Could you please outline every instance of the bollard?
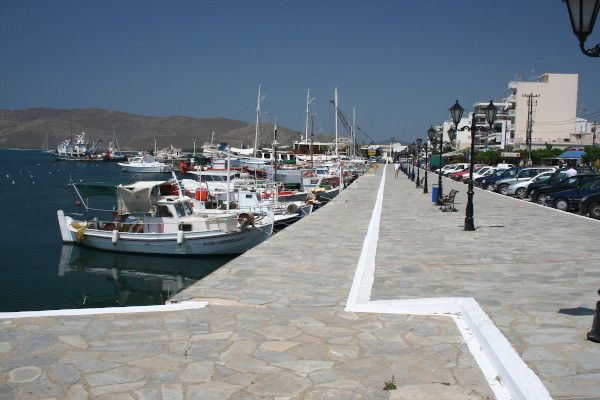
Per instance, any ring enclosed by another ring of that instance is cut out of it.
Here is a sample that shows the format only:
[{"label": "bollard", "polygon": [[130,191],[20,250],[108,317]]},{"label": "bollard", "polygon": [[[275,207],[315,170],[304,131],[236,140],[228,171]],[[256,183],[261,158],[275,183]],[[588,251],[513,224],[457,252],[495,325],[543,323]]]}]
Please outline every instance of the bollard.
[{"label": "bollard", "polygon": [[[591,331],[587,333],[587,339],[597,343],[600,343],[600,302],[599,300],[596,304],[596,308],[592,325]],[[600,289],[597,294],[600,295]]]}]

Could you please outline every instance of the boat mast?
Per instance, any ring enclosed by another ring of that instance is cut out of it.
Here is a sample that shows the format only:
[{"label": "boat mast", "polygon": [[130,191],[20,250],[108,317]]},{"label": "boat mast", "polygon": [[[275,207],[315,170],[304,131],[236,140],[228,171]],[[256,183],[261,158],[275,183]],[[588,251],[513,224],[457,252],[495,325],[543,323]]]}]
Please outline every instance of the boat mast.
[{"label": "boat mast", "polygon": [[[310,99],[310,90],[309,88],[307,93],[306,110],[306,118],[305,135],[305,139],[308,139],[308,135],[309,115],[309,106],[312,101],[316,99],[314,98]],[[313,150],[312,145],[312,126],[311,128],[311,139],[310,143],[311,149],[311,170],[312,168],[312,154]],[[311,125],[312,123],[312,116],[311,118]]]},{"label": "boat mast", "polygon": [[257,153],[258,141],[259,127],[260,107],[261,96],[260,93],[261,85],[259,84],[258,94],[257,101],[256,118],[255,139],[253,153],[253,157],[256,157]]},{"label": "boat mast", "polygon": [[353,118],[352,133],[351,137],[352,143],[351,147],[352,151],[352,157],[355,157],[356,155],[356,145],[355,147],[356,139],[355,141],[356,134],[355,136],[356,128],[356,113],[354,105],[353,108]]},{"label": "boat mast", "polygon": [[335,95],[334,99],[335,113],[335,153],[336,158],[338,158],[338,100],[337,87],[335,87]]}]

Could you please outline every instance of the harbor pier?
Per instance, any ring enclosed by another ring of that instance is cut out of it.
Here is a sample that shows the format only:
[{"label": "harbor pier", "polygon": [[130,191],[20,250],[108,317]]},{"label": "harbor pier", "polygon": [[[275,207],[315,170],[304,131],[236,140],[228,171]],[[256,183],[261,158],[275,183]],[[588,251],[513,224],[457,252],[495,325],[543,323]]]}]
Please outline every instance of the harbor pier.
[{"label": "harbor pier", "polygon": [[280,232],[173,297],[165,306],[94,310],[73,310],[0,314],[0,399],[369,399],[597,399],[600,393],[600,344],[587,340],[600,287],[600,254],[597,247],[600,222],[482,190],[474,191],[474,231],[464,231],[467,186],[444,178],[444,191],[457,190],[456,212],[442,212],[425,192],[402,174],[396,179],[391,165],[382,165],[357,180],[326,206]]}]

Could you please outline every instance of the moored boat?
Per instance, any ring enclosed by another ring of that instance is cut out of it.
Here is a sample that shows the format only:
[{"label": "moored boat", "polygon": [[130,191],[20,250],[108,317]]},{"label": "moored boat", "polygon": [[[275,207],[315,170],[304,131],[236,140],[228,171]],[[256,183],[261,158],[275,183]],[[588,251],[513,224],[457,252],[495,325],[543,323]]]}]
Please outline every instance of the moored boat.
[{"label": "moored boat", "polygon": [[76,243],[95,248],[117,252],[174,255],[240,254],[268,239],[273,231],[273,214],[269,213],[257,215],[241,212],[222,213],[218,214],[194,213],[190,198],[182,195],[177,184],[167,181],[142,181],[128,184],[106,183],[72,184],[86,209],[90,211],[86,198],[103,195],[115,195],[117,202],[113,220],[87,217],[77,219],[65,214],[61,209],[57,211],[58,220],[62,239],[64,243]]},{"label": "moored boat", "polygon": [[138,156],[131,158],[128,162],[122,163],[118,163],[119,167],[120,165],[124,171],[131,172],[153,173],[170,172],[171,170],[171,166],[158,161],[151,155],[146,155],[142,156]]}]

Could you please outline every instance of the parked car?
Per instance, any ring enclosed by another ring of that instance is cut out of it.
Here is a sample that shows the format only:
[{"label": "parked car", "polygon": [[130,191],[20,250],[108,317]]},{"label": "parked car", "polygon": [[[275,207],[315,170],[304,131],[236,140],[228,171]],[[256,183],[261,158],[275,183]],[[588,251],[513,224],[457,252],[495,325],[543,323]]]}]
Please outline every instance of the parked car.
[{"label": "parked car", "polygon": [[595,173],[593,174],[580,174],[564,179],[556,184],[541,187],[533,189],[530,194],[530,199],[544,206],[546,198],[549,194],[575,188],[579,188],[588,181],[600,179],[600,173]]},{"label": "parked car", "polygon": [[551,207],[564,211],[578,210],[582,198],[591,194],[600,193],[600,174],[595,178],[597,179],[582,180],[581,185],[564,190],[548,194],[545,200],[545,205]]},{"label": "parked car", "polygon": [[466,169],[461,170],[451,173],[449,176],[451,179],[460,181],[465,174],[468,175],[469,175],[470,168],[466,168]]},{"label": "parked car", "polygon": [[526,167],[518,171],[515,176],[500,179],[495,182],[493,190],[499,193],[506,195],[508,190],[508,187],[512,184],[521,181],[528,180],[538,175],[543,172],[550,171],[555,171],[555,167]]},{"label": "parked car", "polygon": [[[495,167],[487,166],[483,166],[478,170],[474,171],[473,176],[473,180],[483,176],[487,176],[492,174],[498,169]],[[468,180],[468,176],[464,177],[463,175],[463,181],[466,183]]]},{"label": "parked car", "polygon": [[469,168],[469,164],[465,163],[457,163],[459,164],[454,164],[448,165],[442,168],[442,174],[443,176],[447,176],[454,172],[461,171],[467,168]]},{"label": "parked car", "polygon": [[592,218],[600,220],[600,193],[591,194],[586,196],[582,198],[579,207],[579,212],[581,215],[588,216]]},{"label": "parked car", "polygon": [[499,172],[497,174],[481,178],[479,186],[482,188],[492,191],[494,191],[495,187],[495,182],[501,179],[507,178],[511,178],[517,175],[521,170],[526,167],[516,167],[503,170],[498,170]]},{"label": "parked car", "polygon": [[[554,172],[547,180],[543,181],[533,182],[527,186],[525,194],[525,198],[530,197],[533,190],[541,187],[554,185],[565,179],[566,179],[566,169],[562,169]],[[537,202],[537,199],[531,198],[532,202]]]},{"label": "parked car", "polygon": [[547,182],[548,180],[555,172],[554,170],[543,172],[534,177],[528,179],[515,182],[509,186],[508,186],[506,194],[510,196],[515,196],[521,199],[527,198],[526,192],[529,185],[533,183],[540,183]]}]

